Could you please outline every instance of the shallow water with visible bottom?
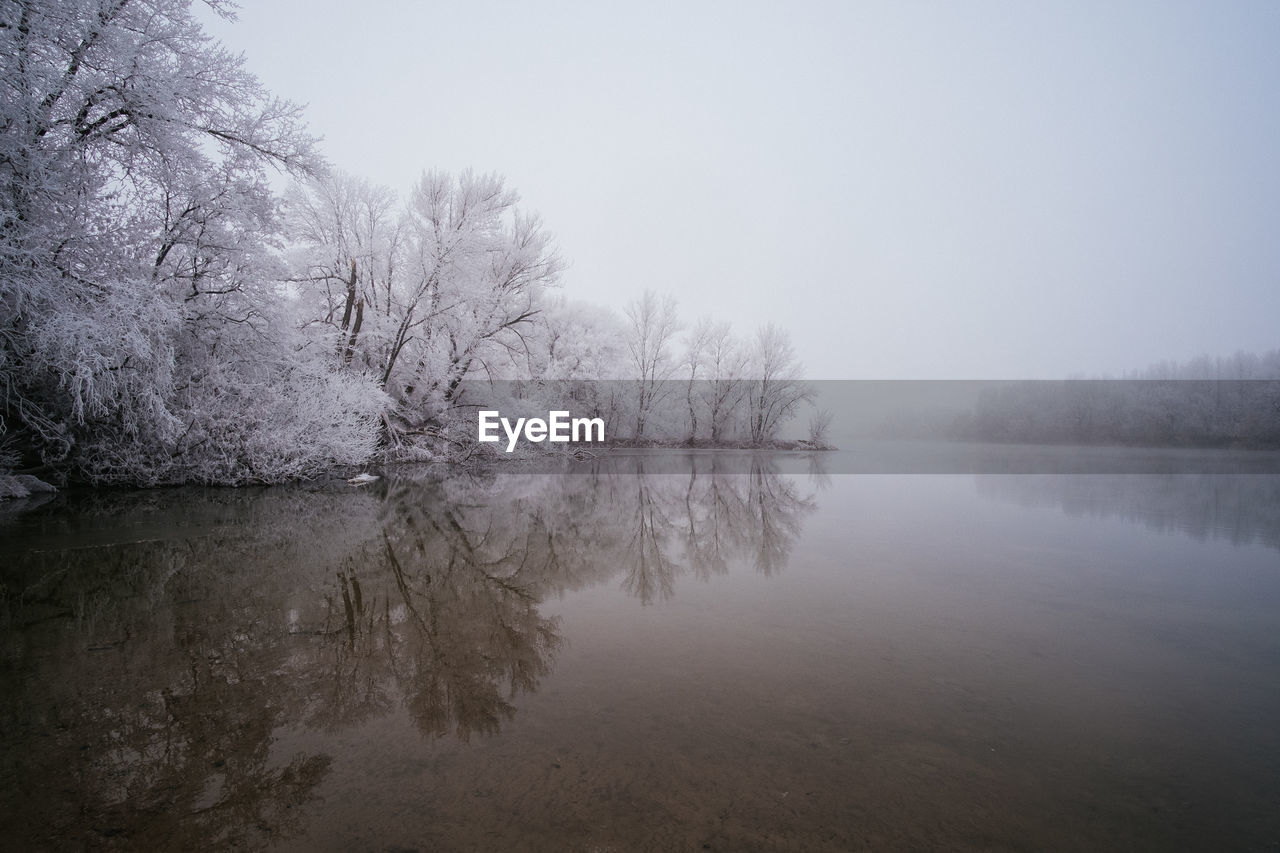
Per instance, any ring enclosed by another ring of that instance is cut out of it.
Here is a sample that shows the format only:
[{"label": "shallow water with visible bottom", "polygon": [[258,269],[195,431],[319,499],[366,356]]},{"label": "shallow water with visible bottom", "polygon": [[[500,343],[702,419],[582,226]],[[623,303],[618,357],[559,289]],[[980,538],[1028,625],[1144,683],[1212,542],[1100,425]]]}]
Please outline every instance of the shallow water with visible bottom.
[{"label": "shallow water with visible bottom", "polygon": [[789,474],[771,461],[694,452],[656,466],[646,453],[557,475],[502,470],[446,478],[400,470],[361,490],[339,484],[263,489],[67,493],[42,506],[0,518],[0,846],[6,849],[557,850],[1280,850],[1280,477],[1233,474]]}]

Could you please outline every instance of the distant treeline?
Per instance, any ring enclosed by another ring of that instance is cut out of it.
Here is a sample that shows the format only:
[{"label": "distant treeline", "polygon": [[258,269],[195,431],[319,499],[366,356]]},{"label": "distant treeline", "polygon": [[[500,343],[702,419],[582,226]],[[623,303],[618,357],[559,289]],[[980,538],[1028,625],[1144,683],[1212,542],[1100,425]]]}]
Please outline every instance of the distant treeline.
[{"label": "distant treeline", "polygon": [[948,429],[949,437],[967,440],[1030,443],[1059,443],[1202,447],[1280,447],[1280,350],[1258,355],[1241,353],[1226,359],[1199,358],[1188,363],[1163,363],[1118,380],[1081,379],[1058,381],[1031,381],[1002,384],[983,391],[971,411],[956,418]]}]

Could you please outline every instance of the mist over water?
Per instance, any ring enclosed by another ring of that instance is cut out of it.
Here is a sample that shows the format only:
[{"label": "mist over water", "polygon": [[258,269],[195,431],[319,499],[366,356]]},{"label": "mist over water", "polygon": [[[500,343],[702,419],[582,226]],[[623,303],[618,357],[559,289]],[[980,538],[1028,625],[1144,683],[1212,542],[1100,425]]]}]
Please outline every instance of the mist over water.
[{"label": "mist over water", "polygon": [[3,763],[0,767],[0,834],[18,847],[376,849],[570,848],[669,849],[1168,849],[1172,847],[1247,849],[1275,838],[1280,780],[1279,697],[1270,685],[1280,654],[1274,617],[1280,606],[1280,476],[1215,474],[1039,475],[830,475],[820,463],[794,470],[760,455],[631,453],[565,476],[498,471],[445,479],[403,471],[361,490],[343,485],[232,491],[196,488],[66,495],[3,523]]}]

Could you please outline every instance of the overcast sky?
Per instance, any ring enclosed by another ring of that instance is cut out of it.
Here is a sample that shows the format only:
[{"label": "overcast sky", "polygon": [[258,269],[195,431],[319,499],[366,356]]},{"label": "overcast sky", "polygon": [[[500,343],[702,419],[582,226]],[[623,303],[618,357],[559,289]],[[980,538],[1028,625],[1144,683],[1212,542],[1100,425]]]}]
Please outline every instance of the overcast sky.
[{"label": "overcast sky", "polygon": [[1049,378],[1122,372],[1154,361],[1280,347],[1280,2],[772,2],[323,2],[248,0],[237,23],[209,25],[275,93],[303,103],[333,165],[404,191],[424,169],[499,171],[544,218],[572,265],[564,280],[567,295],[619,307],[648,288],[676,294],[686,320],[711,312],[744,332],[769,319],[788,327],[812,378]]}]

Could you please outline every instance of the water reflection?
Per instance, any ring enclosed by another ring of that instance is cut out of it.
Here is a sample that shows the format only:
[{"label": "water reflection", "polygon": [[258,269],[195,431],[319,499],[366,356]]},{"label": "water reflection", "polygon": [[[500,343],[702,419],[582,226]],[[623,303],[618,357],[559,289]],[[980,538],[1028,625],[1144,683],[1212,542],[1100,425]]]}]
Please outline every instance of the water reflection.
[{"label": "water reflection", "polygon": [[644,459],[601,464],[573,478],[495,473],[443,480],[394,475],[366,491],[337,488],[236,491],[189,489],[65,498],[6,523],[2,536],[3,596],[0,600],[0,839],[19,849],[70,845],[156,849],[262,847],[300,831],[300,811],[331,767],[322,750],[283,755],[275,737],[283,730],[337,731],[403,708],[424,737],[494,734],[515,712],[518,695],[538,689],[564,642],[558,621],[539,612],[545,597],[612,581],[645,606],[670,599],[685,574],[703,582],[737,569],[773,574],[783,570],[813,499],[801,482],[783,477],[763,458],[725,472],[715,458],[695,460],[680,474],[646,472]]},{"label": "water reflection", "polygon": [[1104,474],[1067,476],[1039,474],[977,476],[976,483],[978,495],[1027,507],[1054,507],[1072,516],[1113,517],[1160,532],[1177,531],[1202,541],[1208,539],[1226,540],[1238,545],[1256,543],[1280,550],[1280,476],[1265,474]]},{"label": "water reflection", "polygon": [[638,466],[639,475],[626,480],[618,491],[611,491],[608,512],[622,511],[627,534],[621,548],[611,549],[610,557],[624,568],[623,589],[646,605],[673,596],[676,577],[689,571],[702,582],[727,572],[731,562],[747,564],[766,577],[784,569],[805,515],[816,506],[812,496],[802,495],[796,481],[779,477],[766,461],[754,460],[749,474],[723,474],[714,456],[704,464],[693,456],[690,473],[684,476],[646,476],[642,461]]},{"label": "water reflection", "polygon": [[[198,538],[153,539],[153,505],[85,507],[96,514],[83,541],[116,540],[69,550],[42,550],[5,556],[2,661],[3,799],[1,835],[10,849],[49,849],[72,845],[160,849],[253,846],[300,831],[298,809],[329,769],[329,757],[315,754],[271,755],[272,732],[302,711],[302,695],[285,688],[292,665],[282,629],[265,608],[292,578],[245,570],[245,545],[224,531],[238,515],[204,493],[193,493],[183,516],[223,517]],[[287,496],[272,509],[282,519],[297,516],[298,503]],[[272,537],[269,525],[253,537],[257,547],[290,547]]]}]

